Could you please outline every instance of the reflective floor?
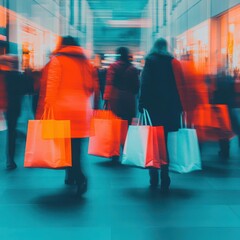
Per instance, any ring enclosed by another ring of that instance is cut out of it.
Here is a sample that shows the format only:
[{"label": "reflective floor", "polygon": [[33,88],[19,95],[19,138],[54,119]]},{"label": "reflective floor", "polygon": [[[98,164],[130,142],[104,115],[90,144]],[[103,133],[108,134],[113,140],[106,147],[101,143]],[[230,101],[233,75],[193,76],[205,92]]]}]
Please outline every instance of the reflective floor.
[{"label": "reflective floor", "polygon": [[240,154],[236,137],[231,142],[231,158],[228,163],[221,163],[217,158],[218,143],[204,143],[202,151],[203,171],[187,174],[181,174],[171,173],[172,182],[170,195],[164,196],[158,191],[151,191],[148,187],[148,174],[146,170],[125,167],[120,165],[111,165],[107,159],[90,156],[86,155],[87,149],[84,149],[85,159],[85,170],[89,178],[89,191],[81,198],[75,198],[75,188],[64,186],[64,171],[60,170],[34,169],[23,169],[23,162],[26,126],[25,121],[28,113],[23,111],[19,124],[17,147],[17,160],[18,168],[13,171],[5,171],[5,156],[4,152],[6,132],[0,132],[0,223],[0,240],[31,239],[80,239],[89,240],[93,239],[106,240],[162,240],[220,240],[224,239],[235,240],[239,239],[240,229]]}]

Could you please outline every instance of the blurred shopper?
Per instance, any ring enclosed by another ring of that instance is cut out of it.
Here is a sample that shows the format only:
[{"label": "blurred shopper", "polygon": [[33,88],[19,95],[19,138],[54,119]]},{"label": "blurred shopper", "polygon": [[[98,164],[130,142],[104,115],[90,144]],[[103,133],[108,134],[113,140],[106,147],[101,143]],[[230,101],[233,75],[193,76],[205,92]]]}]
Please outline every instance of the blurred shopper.
[{"label": "blurred shopper", "polygon": [[116,52],[119,56],[116,62],[110,65],[107,71],[105,91],[104,94],[104,99],[109,108],[119,117],[125,120],[128,120],[129,125],[132,119],[136,114],[136,96],[139,90],[139,77],[137,68],[134,67],[129,58],[129,49],[125,47],[119,47]]},{"label": "blurred shopper", "polygon": [[97,70],[97,73],[99,81],[99,85],[100,89],[101,97],[103,99],[104,92],[106,81],[106,76],[107,70],[106,68],[102,66],[103,55],[97,54],[96,53],[94,64]]},{"label": "blurred shopper", "polygon": [[[129,55],[129,49],[125,47],[121,47],[116,50],[116,54],[119,56],[116,62],[110,65],[107,71],[106,82],[104,94],[104,98],[106,107],[112,111],[116,115],[122,119],[128,121],[128,124],[131,124],[132,118],[136,116],[136,96],[139,91],[139,76],[137,68],[134,67],[130,60]],[[118,160],[118,156],[111,158],[114,162]]]},{"label": "blurred shopper", "polygon": [[[230,110],[232,108],[234,101],[234,79],[231,75],[227,74],[225,70],[220,70],[216,77],[216,87],[213,96],[213,103],[216,104],[226,104]],[[230,142],[229,138],[223,138],[219,140],[219,148],[220,146],[219,156],[221,160],[225,160],[229,159],[230,155]]]},{"label": "blurred shopper", "polygon": [[42,83],[41,87],[46,89],[40,89],[40,95],[45,93],[45,97],[40,96],[38,106],[36,118],[41,118],[44,109],[49,109],[53,110],[53,115],[55,119],[71,121],[72,167],[66,170],[65,184],[70,185],[77,184],[77,194],[82,195],[87,189],[87,179],[82,170],[81,163],[83,159],[81,153],[82,139],[90,136],[90,121],[92,114],[92,96],[95,92],[95,104],[97,107],[97,101],[99,94],[98,82],[94,77],[94,69],[90,62],[86,57],[83,50],[72,36],[61,37],[61,40],[59,46],[53,54],[50,61],[44,70],[41,82]]},{"label": "blurred shopper", "polygon": [[183,109],[186,114],[186,118],[188,126],[191,126],[193,123],[194,110],[201,104],[209,104],[209,100],[208,91],[207,84],[206,86],[204,75],[197,71],[195,67],[192,55],[191,53],[181,56],[181,61],[180,61],[184,77],[183,79],[179,78],[179,75],[176,75],[177,85],[179,90],[179,94],[180,96]]},{"label": "blurred shopper", "polygon": [[[182,111],[182,107],[174,74],[178,74],[176,71],[182,76],[180,63],[175,59],[172,56],[168,51],[168,45],[166,40],[160,37],[154,44],[150,52],[147,56],[141,77],[141,91],[139,103],[139,111],[142,112],[144,107],[149,113],[154,127],[155,126],[164,126],[165,134],[165,140],[167,145],[167,136],[169,132],[178,130],[180,126],[180,115]],[[168,165],[161,165],[161,190],[166,193],[169,189],[170,181]],[[150,187],[157,187],[159,183],[159,173],[158,169],[149,169],[150,179]]]},{"label": "blurred shopper", "polygon": [[7,135],[7,170],[12,170],[18,166],[15,162],[16,136],[17,138],[17,122],[20,115],[21,106],[21,102],[23,94],[22,74],[18,71],[19,65],[19,61],[17,56],[13,55],[4,55],[1,59],[2,64],[4,65],[3,74],[4,77],[7,96],[6,99],[7,99],[6,118],[8,130]]}]

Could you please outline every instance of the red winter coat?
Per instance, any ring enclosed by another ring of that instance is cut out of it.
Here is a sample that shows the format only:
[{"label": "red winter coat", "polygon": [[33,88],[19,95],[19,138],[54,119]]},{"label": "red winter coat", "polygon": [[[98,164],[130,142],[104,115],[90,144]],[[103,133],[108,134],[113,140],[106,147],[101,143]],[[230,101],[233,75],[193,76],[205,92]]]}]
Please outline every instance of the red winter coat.
[{"label": "red winter coat", "polygon": [[37,111],[37,119],[42,116],[44,108],[49,107],[53,109],[53,114],[55,119],[64,120],[71,120],[71,134],[72,138],[81,138],[90,136],[90,121],[92,114],[92,105],[94,92],[97,99],[99,95],[98,83],[94,69],[90,62],[85,57],[82,48],[75,46],[67,46],[62,48],[54,54],[47,66],[45,67],[41,81],[40,98]]}]

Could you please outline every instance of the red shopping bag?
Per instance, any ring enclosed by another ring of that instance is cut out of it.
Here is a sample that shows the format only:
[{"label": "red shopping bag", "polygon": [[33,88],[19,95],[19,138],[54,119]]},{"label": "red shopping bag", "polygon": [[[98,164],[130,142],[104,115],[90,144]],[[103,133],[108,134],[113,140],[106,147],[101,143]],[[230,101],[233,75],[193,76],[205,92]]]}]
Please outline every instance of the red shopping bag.
[{"label": "red shopping bag", "polygon": [[161,166],[162,165],[167,164],[166,144],[165,143],[164,130],[163,126],[150,126],[149,133],[148,141],[146,158],[145,167],[151,167],[160,168]]},{"label": "red shopping bag", "polygon": [[120,137],[120,141],[121,145],[124,145],[126,139],[128,128],[128,121],[126,120],[122,120],[121,118],[121,122]]},{"label": "red shopping bag", "polygon": [[164,164],[167,164],[166,146],[165,145],[164,130],[162,126],[155,126],[157,127],[149,126],[136,126],[130,125],[128,131],[126,141],[124,146],[122,164],[146,168],[150,167],[159,168]]},{"label": "red shopping bag", "polygon": [[215,105],[207,104],[202,104],[204,105],[199,105],[194,112],[194,116],[193,121],[195,127],[197,131],[198,137],[200,141],[213,140],[218,140],[224,138],[229,138],[233,136],[234,135],[232,131],[230,119],[227,105],[223,105],[219,104]]},{"label": "red shopping bag", "polygon": [[[52,168],[54,169],[68,167],[72,166],[71,149],[71,138],[58,138],[60,137],[54,138],[54,132],[52,138],[44,139],[43,136],[44,131],[43,130],[43,126],[46,127],[45,120],[30,120],[28,123],[28,127],[26,144],[25,153],[24,163],[24,167],[39,168]],[[66,126],[70,127],[69,121],[66,121]],[[69,130],[67,128],[67,133]],[[58,120],[51,120],[54,121]],[[53,122],[50,123],[53,124]]]},{"label": "red shopping bag", "polygon": [[99,110],[94,113],[94,114],[93,118],[91,122],[91,126],[94,130],[95,135],[90,137],[89,142],[88,150],[88,154],[105,157],[119,156],[120,155],[120,151],[121,139],[125,137],[121,135],[121,130],[123,122],[124,121],[120,119],[114,115],[111,111],[107,110]]}]

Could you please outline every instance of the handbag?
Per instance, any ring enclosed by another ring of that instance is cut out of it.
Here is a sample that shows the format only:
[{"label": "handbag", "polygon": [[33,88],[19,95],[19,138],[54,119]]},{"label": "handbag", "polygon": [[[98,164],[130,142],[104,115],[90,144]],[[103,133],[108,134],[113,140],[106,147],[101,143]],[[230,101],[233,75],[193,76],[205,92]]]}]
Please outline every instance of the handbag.
[{"label": "handbag", "polygon": [[[200,153],[198,141],[196,130],[192,128],[187,128],[186,125],[186,114],[182,114],[181,119],[181,127],[178,131],[174,132],[168,132],[167,145],[169,157],[169,170],[180,173],[186,173],[202,169]],[[182,118],[184,118],[184,124],[182,119]]]},{"label": "handbag", "polygon": [[[55,169],[59,168],[72,167],[71,146],[71,139],[69,135],[70,131],[70,120],[58,120],[50,119],[52,120],[44,119],[40,120],[29,120],[28,123],[27,135],[25,152],[24,163],[24,167],[39,168],[51,168]],[[60,125],[62,128],[59,135],[55,130],[60,129]],[[52,127],[54,131],[47,132]]]},{"label": "handbag", "polygon": [[167,164],[166,148],[165,144],[164,135],[164,128],[161,126],[152,126],[151,120],[148,113],[145,108],[141,117],[142,123],[144,125],[140,125],[140,120],[137,125],[130,125],[128,129],[127,135],[123,151],[122,164],[138,167],[145,168],[151,167],[156,168],[160,168],[162,164]]}]

